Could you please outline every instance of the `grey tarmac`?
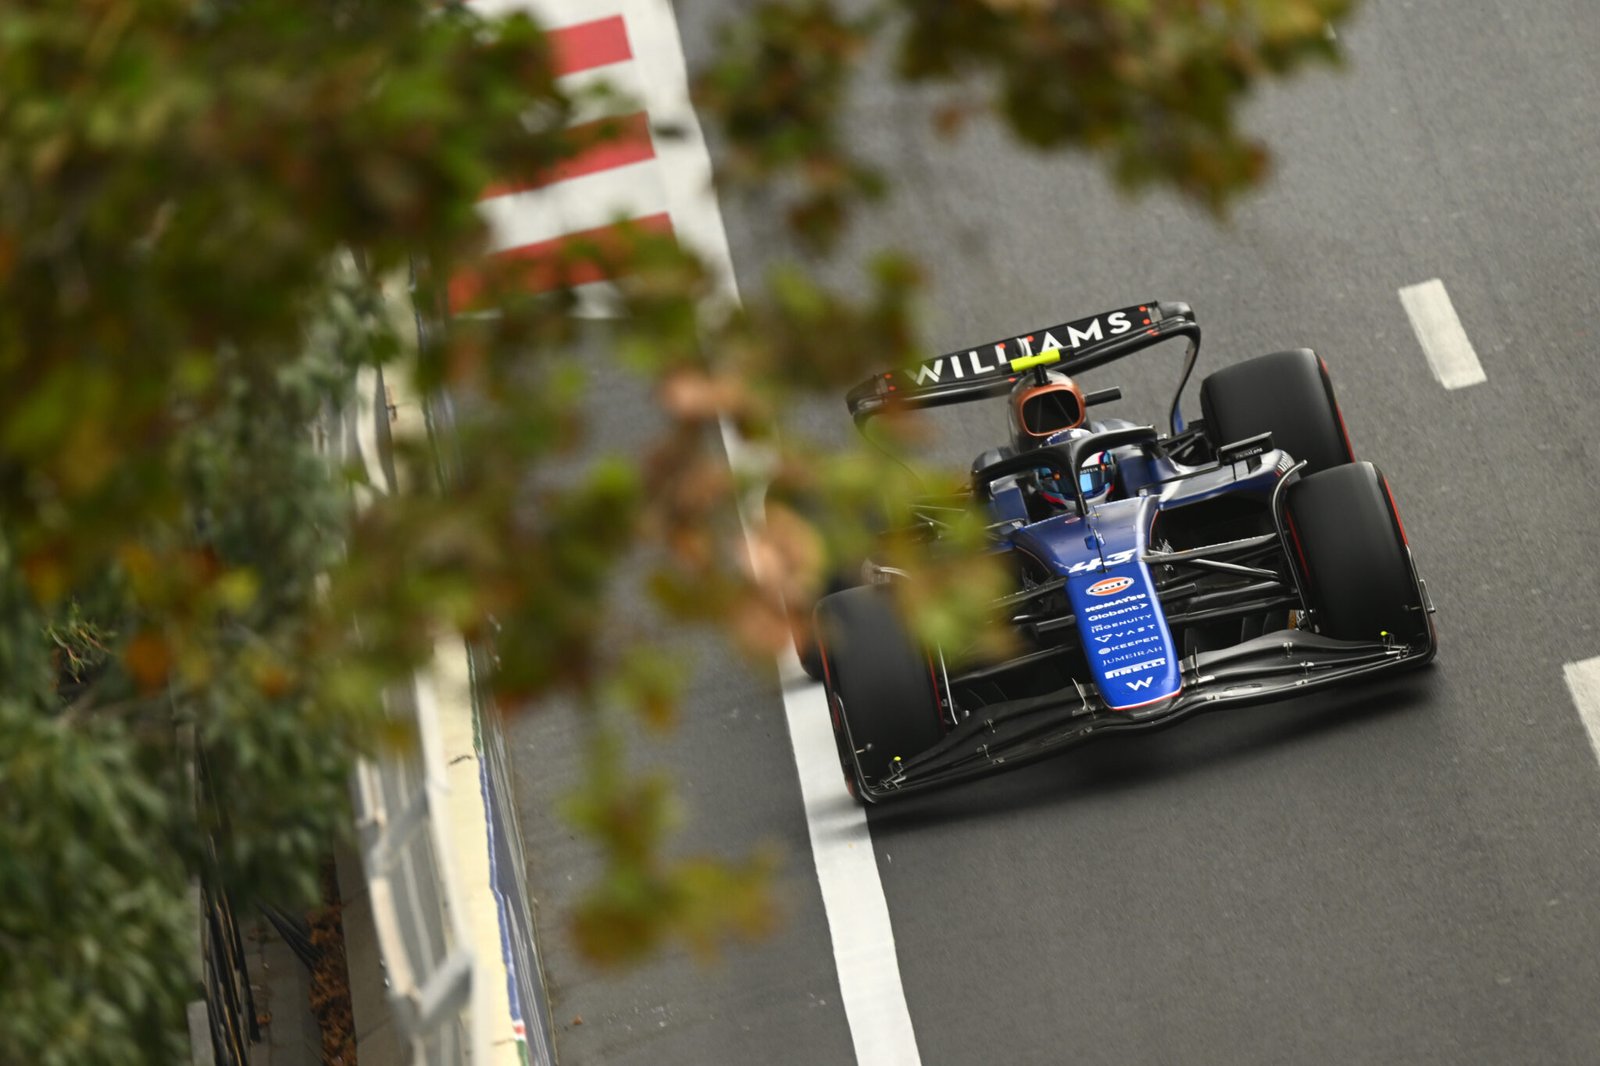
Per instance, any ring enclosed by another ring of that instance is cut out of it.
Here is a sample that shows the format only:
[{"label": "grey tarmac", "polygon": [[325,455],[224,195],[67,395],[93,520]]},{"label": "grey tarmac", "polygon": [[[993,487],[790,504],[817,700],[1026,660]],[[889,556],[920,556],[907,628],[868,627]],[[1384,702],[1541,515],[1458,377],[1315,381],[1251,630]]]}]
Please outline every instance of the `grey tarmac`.
[{"label": "grey tarmac", "polygon": [[[930,1066],[995,1063],[1591,1063],[1600,1061],[1600,771],[1562,678],[1562,663],[1600,656],[1600,576],[1592,534],[1600,508],[1600,330],[1600,10],[1589,0],[1412,0],[1365,6],[1343,37],[1350,65],[1262,93],[1247,118],[1276,151],[1277,175],[1222,228],[1164,196],[1125,200],[1085,161],[1027,153],[986,127],[947,143],[929,132],[930,94],[900,90],[865,68],[851,142],[900,180],[896,198],[864,219],[850,250],[905,246],[930,265],[928,346],[947,351],[1143,298],[1188,300],[1207,330],[1201,372],[1262,352],[1309,344],[1328,360],[1357,452],[1385,469],[1439,611],[1439,661],[1404,680],[1204,718],[1149,738],[1104,742],[1025,770],[871,812],[871,826],[922,1061]],[[775,672],[740,661],[710,638],[681,638],[698,665],[683,731],[657,754],[686,783],[690,849],[772,843],[786,851],[786,932],[711,969],[671,958],[619,979],[581,968],[554,922],[588,867],[553,810],[577,743],[552,714],[525,718],[514,729],[519,795],[541,908],[563,1064],[850,1063],[852,1054],[809,853]],[[1441,277],[1488,376],[1486,383],[1448,392],[1432,376],[1396,294]],[[742,289],[794,252],[758,207],[722,203]],[[1175,359],[1117,364],[1087,379],[1128,391],[1116,414],[1154,417],[1177,369]],[[964,461],[1000,436],[998,410],[941,413],[951,460]],[[741,7],[730,0],[700,0],[678,13],[691,68],[710,53],[716,19]],[[841,400],[793,411],[792,432],[839,444],[852,432]],[[609,422],[645,425],[646,398],[630,395]]]}]

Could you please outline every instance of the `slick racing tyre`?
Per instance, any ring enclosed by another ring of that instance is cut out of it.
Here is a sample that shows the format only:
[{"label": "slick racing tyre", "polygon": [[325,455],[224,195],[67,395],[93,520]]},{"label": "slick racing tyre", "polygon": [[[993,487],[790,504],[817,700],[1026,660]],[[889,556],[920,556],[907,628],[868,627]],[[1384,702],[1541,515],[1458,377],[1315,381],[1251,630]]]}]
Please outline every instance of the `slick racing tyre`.
[{"label": "slick racing tyre", "polygon": [[1312,474],[1354,461],[1353,456],[1325,365],[1310,349],[1299,349],[1260,356],[1209,374],[1201,384],[1201,406],[1211,444],[1218,447],[1270,431],[1274,446],[1307,463],[1303,473]]},{"label": "slick racing tyre", "polygon": [[[816,632],[813,628],[813,616],[819,599],[861,585],[861,567],[840,567],[827,577],[819,597],[785,605],[789,614],[789,631],[795,642],[795,658],[800,659],[800,667],[811,680],[822,680],[822,656],[816,644]],[[773,520],[774,504],[780,504],[814,525],[820,525],[827,509],[815,498],[805,493],[780,493],[773,491],[766,501],[767,520]]]},{"label": "slick racing tyre", "polygon": [[1292,547],[1302,574],[1314,626],[1321,634],[1339,639],[1377,641],[1387,635],[1407,645],[1431,638],[1430,626],[1410,562],[1404,533],[1384,476],[1373,464],[1359,461],[1299,479],[1287,488],[1287,513]]},{"label": "slick racing tyre", "polygon": [[[791,628],[794,645],[799,662],[807,676],[814,680],[821,681],[824,673],[820,648],[814,624],[815,604],[808,604],[807,608],[796,611],[791,615],[792,621]],[[847,590],[856,584],[852,577],[840,574],[830,579],[824,596]]]},{"label": "slick racing tyre", "polygon": [[[895,610],[891,593],[883,587],[867,586],[842,591],[824,598],[816,608],[816,622],[829,707],[847,781],[857,796],[856,765],[865,783],[881,781],[889,772],[895,759],[912,756],[935,744],[945,732],[931,657],[914,644]],[[858,754],[851,759],[852,746]]]}]

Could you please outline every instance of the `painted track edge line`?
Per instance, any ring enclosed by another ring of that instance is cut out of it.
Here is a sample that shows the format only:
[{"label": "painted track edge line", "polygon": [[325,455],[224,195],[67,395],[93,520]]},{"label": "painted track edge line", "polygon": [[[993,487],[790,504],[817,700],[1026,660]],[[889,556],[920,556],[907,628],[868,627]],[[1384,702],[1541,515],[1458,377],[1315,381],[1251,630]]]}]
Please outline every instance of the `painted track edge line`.
[{"label": "painted track edge line", "polygon": [[857,1060],[863,1066],[920,1066],[921,1061],[903,987],[890,917],[865,810],[846,791],[822,686],[796,684],[806,679],[792,651],[780,658],[780,682],[818,880],[827,917],[842,998]]},{"label": "painted track edge line", "polygon": [[[843,1006],[859,1066],[920,1066],[921,1062],[905,996],[889,913],[865,811],[846,792],[821,685],[799,688],[790,683],[803,675],[791,650],[779,659],[779,680],[803,801],[812,853],[827,920]],[[703,134],[688,94],[686,65],[672,8],[668,0],[627,0],[624,6],[651,123],[673,126],[680,136],[656,143],[676,235],[717,270],[719,300],[733,306],[739,298],[731,254],[713,184],[713,173]],[[721,428],[731,467],[744,474],[760,469],[762,460],[725,420]],[[741,500],[740,517],[747,535],[762,520],[753,500]]]},{"label": "painted track edge line", "polygon": [[[846,793],[820,685],[796,686],[804,676],[792,651],[778,660],[780,686],[800,784],[812,854],[828,924],[841,996],[857,1062],[864,1066],[921,1066],[904,992],[891,924],[866,814]],[[715,294],[704,311],[713,317],[738,304],[738,289],[729,246],[713,187],[713,172],[703,134],[688,94],[687,69],[674,13],[668,0],[489,0],[494,10],[523,7],[550,26],[621,13],[627,28],[633,61],[595,70],[590,79],[612,72],[630,76],[625,87],[637,90],[654,127],[672,127],[679,135],[655,141],[655,162],[677,239],[701,256],[716,275]],[[722,435],[731,467],[740,472],[759,470],[763,459],[724,421]],[[747,536],[760,520],[759,508],[747,498],[740,501],[740,519]]]}]

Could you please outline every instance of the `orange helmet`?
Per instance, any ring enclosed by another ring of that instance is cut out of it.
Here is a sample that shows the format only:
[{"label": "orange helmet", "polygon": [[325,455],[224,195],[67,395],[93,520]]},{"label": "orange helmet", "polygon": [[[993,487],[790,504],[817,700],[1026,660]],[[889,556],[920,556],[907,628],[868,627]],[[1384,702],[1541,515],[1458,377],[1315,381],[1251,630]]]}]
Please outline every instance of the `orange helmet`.
[{"label": "orange helmet", "polygon": [[1071,377],[1058,370],[1049,370],[1040,375],[1032,373],[1020,378],[1012,388],[1008,410],[1012,441],[1019,453],[1040,446],[1048,437],[1065,430],[1075,428],[1083,423],[1086,410],[1082,391]]}]

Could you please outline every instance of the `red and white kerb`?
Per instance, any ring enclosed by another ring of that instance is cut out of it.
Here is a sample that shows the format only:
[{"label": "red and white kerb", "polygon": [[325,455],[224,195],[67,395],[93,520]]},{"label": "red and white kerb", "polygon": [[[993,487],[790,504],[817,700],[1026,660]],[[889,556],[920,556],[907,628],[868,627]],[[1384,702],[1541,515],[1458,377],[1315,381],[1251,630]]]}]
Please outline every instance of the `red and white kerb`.
[{"label": "red and white kerb", "polygon": [[[586,149],[530,180],[499,182],[486,189],[478,207],[492,231],[491,255],[530,262],[527,281],[533,291],[549,291],[562,283],[558,264],[562,250],[576,242],[591,242],[603,248],[617,237],[621,220],[650,231],[671,235],[675,231],[668,205],[668,187],[651,133],[644,81],[626,20],[621,13],[594,17],[613,3],[509,3],[504,0],[481,0],[472,6],[488,15],[524,8],[547,27],[560,86],[571,93],[602,80],[614,88],[631,109],[618,113],[579,113],[570,130],[576,140],[590,140],[603,122],[621,126],[621,135]],[[449,292],[452,313],[479,310],[479,279],[468,272],[453,279]],[[602,304],[604,284],[599,268],[585,264],[568,275],[583,302]]]}]

